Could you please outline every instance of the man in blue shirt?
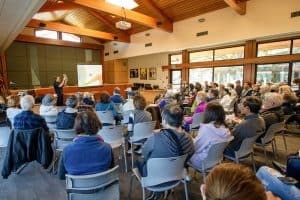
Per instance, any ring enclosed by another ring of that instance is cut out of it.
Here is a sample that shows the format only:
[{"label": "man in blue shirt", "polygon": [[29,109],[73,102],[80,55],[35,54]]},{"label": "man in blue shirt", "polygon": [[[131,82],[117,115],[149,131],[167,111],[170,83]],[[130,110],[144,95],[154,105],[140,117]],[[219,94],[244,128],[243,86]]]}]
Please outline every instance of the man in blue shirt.
[{"label": "man in blue shirt", "polygon": [[110,99],[113,103],[117,104],[122,103],[122,104],[124,103],[124,99],[123,98],[120,94],[120,89],[119,87],[115,87],[114,89],[113,96],[110,97]]},{"label": "man in blue shirt", "polygon": [[45,119],[38,115],[33,112],[32,109],[34,105],[34,100],[33,96],[29,95],[25,95],[25,96],[21,98],[20,104],[22,109],[22,112],[15,116],[14,121],[14,128],[17,129],[25,130],[39,128],[41,127],[42,128],[46,131],[48,131],[49,130],[46,123]]}]

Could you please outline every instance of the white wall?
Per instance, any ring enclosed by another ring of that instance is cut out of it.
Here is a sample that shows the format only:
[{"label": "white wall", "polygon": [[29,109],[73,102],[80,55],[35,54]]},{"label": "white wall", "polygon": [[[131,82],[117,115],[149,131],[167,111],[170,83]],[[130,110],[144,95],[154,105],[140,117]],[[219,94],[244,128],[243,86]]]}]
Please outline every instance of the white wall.
[{"label": "white wall", "polygon": [[[154,54],[142,56],[134,57],[129,58],[128,61],[129,70],[138,68],[140,71],[140,68],[147,68],[147,80],[140,80],[140,76],[139,78],[134,78],[130,79],[129,74],[128,72],[128,77],[129,83],[143,83],[147,84],[148,83],[154,85],[159,85],[160,88],[163,88],[167,86],[168,82],[167,75],[168,77],[168,72],[167,70],[163,71],[162,70],[161,66],[166,65],[168,65],[168,54],[166,53],[161,53],[157,54]],[[151,68],[149,67],[154,67],[156,68],[157,76],[157,80],[149,80],[149,73],[148,68]]]},{"label": "white wall", "polygon": [[[291,18],[291,12],[300,10],[300,0],[251,0],[247,2],[247,11],[246,15],[242,16],[238,14],[230,7],[174,23],[174,29],[173,33],[168,33],[157,29],[153,29],[148,31],[135,34],[131,36],[131,44],[117,42],[117,46],[112,44],[116,42],[105,43],[105,53],[109,51],[109,56],[105,56],[105,60],[109,60],[157,53],[175,51],[184,49],[199,48],[204,48],[245,41],[251,39],[258,39],[268,37],[276,37],[300,33],[300,17]],[[196,37],[196,32],[208,31],[208,35],[201,37]],[[144,45],[152,41],[152,47],[145,48]],[[205,18],[205,22],[201,23],[197,21],[200,18]],[[113,54],[113,50],[118,50],[119,54]],[[144,33],[151,33],[147,38]]]}]

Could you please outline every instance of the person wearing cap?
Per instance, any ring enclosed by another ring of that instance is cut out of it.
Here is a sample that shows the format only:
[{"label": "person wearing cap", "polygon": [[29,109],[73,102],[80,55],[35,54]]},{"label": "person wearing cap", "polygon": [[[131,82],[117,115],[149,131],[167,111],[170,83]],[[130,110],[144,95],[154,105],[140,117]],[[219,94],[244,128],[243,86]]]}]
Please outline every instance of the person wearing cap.
[{"label": "person wearing cap", "polygon": [[114,90],[113,94],[110,98],[111,101],[116,104],[121,104],[119,103],[123,104],[124,103],[124,99],[123,98],[120,94],[120,89],[119,87],[115,87]]},{"label": "person wearing cap", "polygon": [[58,111],[56,106],[55,105],[56,101],[53,95],[52,94],[48,94],[44,96],[42,100],[42,105],[40,107],[40,115],[57,115]]},{"label": "person wearing cap", "polygon": [[78,100],[76,96],[74,95],[70,95],[72,96],[68,96],[66,100],[66,109],[58,113],[57,118],[56,125],[57,129],[73,129],[76,116],[77,116],[77,111],[76,107],[78,103]]}]

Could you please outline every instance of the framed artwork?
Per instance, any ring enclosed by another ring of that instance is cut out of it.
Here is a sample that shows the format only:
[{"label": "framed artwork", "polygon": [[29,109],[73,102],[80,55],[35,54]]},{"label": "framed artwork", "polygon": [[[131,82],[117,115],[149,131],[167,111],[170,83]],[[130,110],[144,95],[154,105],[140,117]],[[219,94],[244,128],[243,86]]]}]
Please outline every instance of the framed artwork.
[{"label": "framed artwork", "polygon": [[138,78],[139,76],[139,69],[130,69],[130,78]]},{"label": "framed artwork", "polygon": [[147,80],[147,68],[140,68],[140,80]]},{"label": "framed artwork", "polygon": [[151,67],[150,69],[149,67],[149,80],[156,80],[157,79],[157,75],[156,68],[155,67]]}]

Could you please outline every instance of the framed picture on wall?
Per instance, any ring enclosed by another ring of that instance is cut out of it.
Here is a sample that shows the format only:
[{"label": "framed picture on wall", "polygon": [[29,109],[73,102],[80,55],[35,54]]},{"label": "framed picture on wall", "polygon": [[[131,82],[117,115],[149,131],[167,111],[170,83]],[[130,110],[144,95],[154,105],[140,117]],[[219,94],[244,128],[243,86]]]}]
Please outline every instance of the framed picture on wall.
[{"label": "framed picture on wall", "polygon": [[139,76],[139,69],[130,69],[130,78],[138,78]]},{"label": "framed picture on wall", "polygon": [[147,80],[147,68],[140,68],[140,80]]},{"label": "framed picture on wall", "polygon": [[157,75],[156,68],[155,67],[151,67],[150,69],[149,67],[149,80],[156,80],[157,79]]}]

